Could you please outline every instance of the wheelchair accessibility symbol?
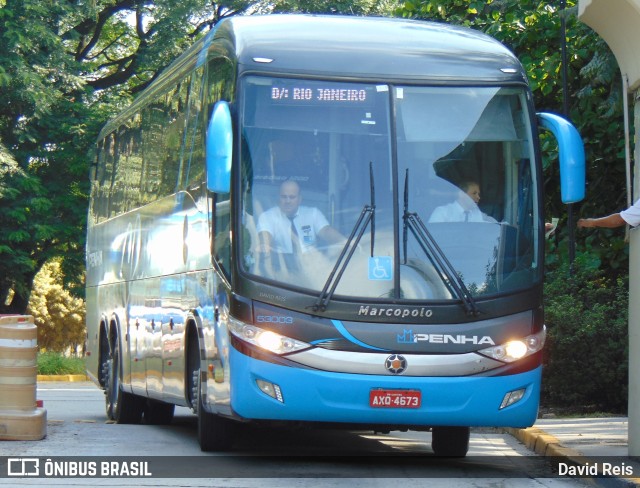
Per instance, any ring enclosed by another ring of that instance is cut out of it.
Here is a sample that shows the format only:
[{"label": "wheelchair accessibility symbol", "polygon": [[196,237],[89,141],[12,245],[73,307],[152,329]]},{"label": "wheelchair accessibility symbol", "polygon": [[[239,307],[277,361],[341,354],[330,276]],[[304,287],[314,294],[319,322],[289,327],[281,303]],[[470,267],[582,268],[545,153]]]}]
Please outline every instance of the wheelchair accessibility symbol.
[{"label": "wheelchair accessibility symbol", "polygon": [[368,266],[368,279],[378,281],[388,280],[392,280],[392,261],[390,256],[376,256],[374,257],[369,257]]}]

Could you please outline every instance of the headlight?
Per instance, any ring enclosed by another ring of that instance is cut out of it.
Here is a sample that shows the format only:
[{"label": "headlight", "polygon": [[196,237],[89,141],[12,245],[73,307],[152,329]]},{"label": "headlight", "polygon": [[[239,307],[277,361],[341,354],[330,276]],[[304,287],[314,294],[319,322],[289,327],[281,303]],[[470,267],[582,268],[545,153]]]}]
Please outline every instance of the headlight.
[{"label": "headlight", "polygon": [[497,360],[509,363],[531,355],[541,350],[544,345],[546,337],[546,327],[544,326],[540,332],[528,336],[522,339],[514,340],[488,348],[476,352]]},{"label": "headlight", "polygon": [[229,319],[229,329],[232,334],[242,340],[249,343],[276,354],[280,355],[294,352],[311,347],[309,344],[283,335],[232,319]]}]

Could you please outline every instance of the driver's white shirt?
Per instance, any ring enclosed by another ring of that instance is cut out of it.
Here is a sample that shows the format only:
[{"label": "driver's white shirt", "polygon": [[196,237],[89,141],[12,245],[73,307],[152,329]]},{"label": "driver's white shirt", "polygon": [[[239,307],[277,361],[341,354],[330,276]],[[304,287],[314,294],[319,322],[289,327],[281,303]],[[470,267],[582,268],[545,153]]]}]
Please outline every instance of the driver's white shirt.
[{"label": "driver's white shirt", "polygon": [[469,213],[468,214],[466,221],[471,222],[496,222],[496,220],[489,216],[483,213],[477,205],[465,210],[466,209],[457,201],[435,208],[429,219],[429,222],[465,222],[465,211]]},{"label": "driver's white shirt", "polygon": [[[274,207],[260,214],[258,221],[257,229],[258,233],[263,232],[268,232],[272,237],[272,247],[274,251],[281,253],[292,253],[291,232],[291,220],[283,213],[279,207]],[[295,226],[297,231],[301,252],[306,252],[312,249],[316,243],[317,236],[321,229],[330,224],[320,210],[314,207],[299,206],[298,210],[293,220]]]}]

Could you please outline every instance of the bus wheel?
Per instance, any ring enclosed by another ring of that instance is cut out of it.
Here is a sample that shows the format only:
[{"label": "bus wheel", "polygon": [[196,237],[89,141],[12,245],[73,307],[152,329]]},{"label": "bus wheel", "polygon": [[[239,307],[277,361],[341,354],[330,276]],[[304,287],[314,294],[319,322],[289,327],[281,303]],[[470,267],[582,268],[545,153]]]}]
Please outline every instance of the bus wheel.
[{"label": "bus wheel", "polygon": [[171,423],[174,417],[175,405],[173,404],[151,399],[147,399],[144,408],[144,420],[146,424],[155,425],[166,425]]},{"label": "bus wheel", "polygon": [[120,347],[118,338],[116,337],[112,348],[109,355],[102,364],[102,373],[105,380],[105,404],[107,417],[117,423],[124,424],[139,423],[142,417],[144,404],[143,399],[135,395],[123,391],[121,381],[121,370]]},{"label": "bus wheel", "polygon": [[469,448],[470,431],[470,427],[434,427],[432,430],[432,449],[437,456],[450,457],[465,457]]},{"label": "bus wheel", "polygon": [[202,395],[200,373],[199,369],[193,372],[193,383],[196,387],[197,391],[193,391],[196,397],[194,403],[197,416],[197,426],[198,440],[201,450],[205,452],[216,451],[226,451],[231,450],[235,431],[235,425],[233,421],[208,412],[204,409]]}]

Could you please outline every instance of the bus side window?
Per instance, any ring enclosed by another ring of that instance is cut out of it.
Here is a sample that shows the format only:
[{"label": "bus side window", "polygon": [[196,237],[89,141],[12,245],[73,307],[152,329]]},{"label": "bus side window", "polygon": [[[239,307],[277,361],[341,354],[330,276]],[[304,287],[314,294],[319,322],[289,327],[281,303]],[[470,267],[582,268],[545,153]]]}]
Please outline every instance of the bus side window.
[{"label": "bus side window", "polygon": [[92,182],[92,190],[95,195],[92,200],[91,214],[95,222],[99,222],[108,218],[108,206],[113,166],[114,135],[110,134],[101,141],[100,145],[95,178]]},{"label": "bus side window", "polygon": [[186,132],[184,136],[180,165],[181,167],[181,173],[179,177],[180,184],[184,187],[193,188],[200,186],[204,179],[204,154],[203,147],[204,143],[203,124],[202,99],[203,95],[202,90],[203,85],[202,81],[203,73],[203,69],[198,69],[191,75],[191,79],[185,83],[185,88],[188,88],[188,93],[185,93],[186,102],[184,107]]},{"label": "bus side window", "polygon": [[105,191],[108,196],[108,200],[105,207],[107,212],[107,219],[117,214],[118,200],[116,180],[116,176],[118,171],[119,159],[119,140],[117,130],[108,137],[108,143],[109,151],[107,157],[107,164],[106,168],[110,169],[108,176],[104,181],[104,185]]}]

